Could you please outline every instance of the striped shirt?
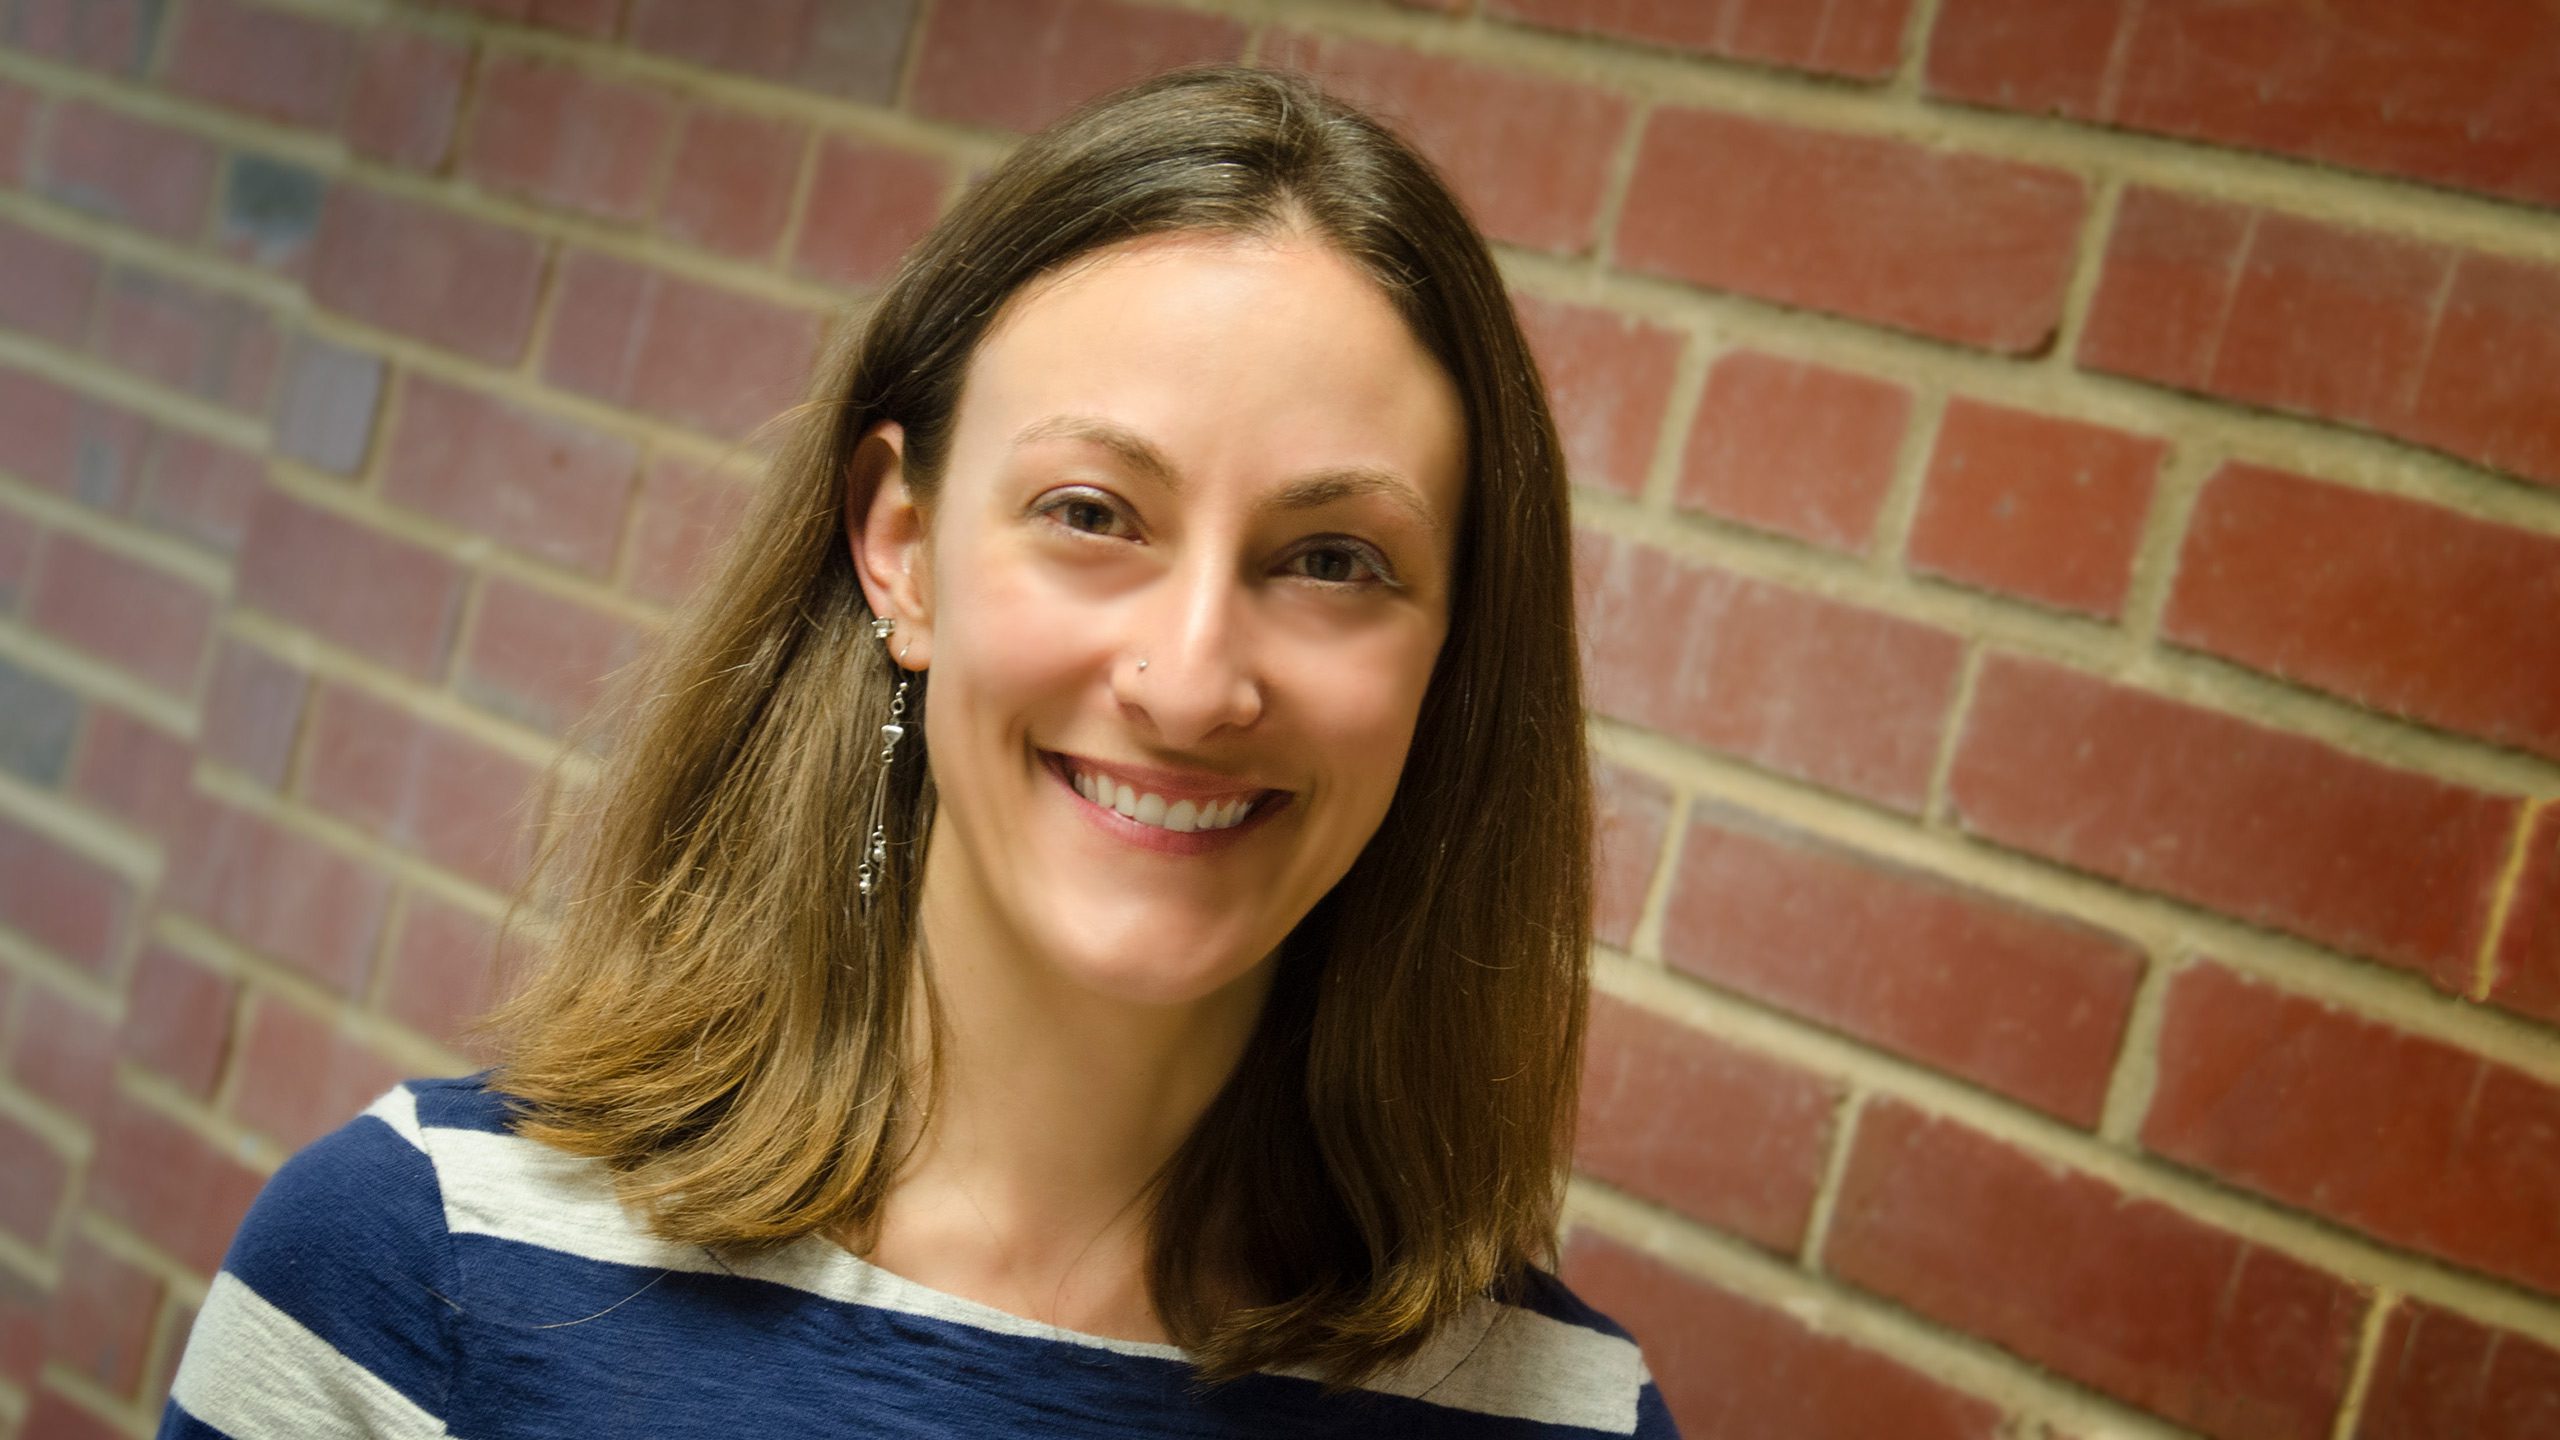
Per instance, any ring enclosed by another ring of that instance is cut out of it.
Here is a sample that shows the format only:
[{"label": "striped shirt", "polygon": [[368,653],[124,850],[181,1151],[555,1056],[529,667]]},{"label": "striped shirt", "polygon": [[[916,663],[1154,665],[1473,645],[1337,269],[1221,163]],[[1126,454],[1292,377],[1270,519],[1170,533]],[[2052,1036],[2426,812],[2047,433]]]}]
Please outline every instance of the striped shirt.
[{"label": "striped shirt", "polygon": [[1525,1304],[1486,1301],[1436,1335],[1417,1357],[1364,1387],[1328,1397],[1312,1378],[1275,1370],[1201,1392],[1180,1348],[1071,1333],[923,1286],[876,1267],[816,1234],[734,1263],[648,1234],[613,1197],[603,1165],[511,1133],[503,1098],[475,1078],[408,1081],[285,1163],[251,1207],[197,1316],[163,1416],[161,1437],[471,1437],[1007,1436],[1159,1436],[1672,1437],[1677,1435],[1634,1342],[1550,1275],[1534,1271]]}]

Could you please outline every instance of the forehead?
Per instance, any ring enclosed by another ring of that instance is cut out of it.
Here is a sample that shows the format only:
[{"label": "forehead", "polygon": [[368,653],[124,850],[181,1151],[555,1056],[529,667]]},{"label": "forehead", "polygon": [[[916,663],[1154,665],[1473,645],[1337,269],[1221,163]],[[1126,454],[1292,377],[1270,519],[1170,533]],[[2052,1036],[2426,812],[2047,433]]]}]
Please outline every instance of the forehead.
[{"label": "forehead", "polygon": [[1453,528],[1465,473],[1464,413],[1454,385],[1373,279],[1337,251],[1311,238],[1178,234],[1107,247],[1031,284],[1010,300],[972,358],[953,452],[996,460],[1023,444],[1073,445],[1078,427],[1054,423],[1061,417],[1100,419],[1148,439],[1187,479],[1252,488],[1321,470],[1369,469],[1404,476]]}]

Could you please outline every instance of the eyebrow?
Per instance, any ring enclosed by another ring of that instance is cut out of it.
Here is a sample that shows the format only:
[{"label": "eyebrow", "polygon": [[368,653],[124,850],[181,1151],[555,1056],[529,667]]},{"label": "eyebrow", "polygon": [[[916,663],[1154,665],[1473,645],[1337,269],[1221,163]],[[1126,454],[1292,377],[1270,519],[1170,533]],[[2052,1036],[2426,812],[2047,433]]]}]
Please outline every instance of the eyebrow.
[{"label": "eyebrow", "polygon": [[[1417,490],[1397,473],[1377,467],[1356,465],[1326,469],[1298,478],[1281,489],[1273,500],[1274,508],[1290,511],[1318,508],[1345,499],[1376,495],[1403,509],[1435,536],[1444,528]],[[1128,466],[1177,495],[1182,489],[1182,478],[1163,453],[1139,434],[1114,422],[1091,416],[1055,415],[1029,423],[1014,435],[1015,448],[1050,439],[1072,439],[1093,443],[1113,452]]]}]

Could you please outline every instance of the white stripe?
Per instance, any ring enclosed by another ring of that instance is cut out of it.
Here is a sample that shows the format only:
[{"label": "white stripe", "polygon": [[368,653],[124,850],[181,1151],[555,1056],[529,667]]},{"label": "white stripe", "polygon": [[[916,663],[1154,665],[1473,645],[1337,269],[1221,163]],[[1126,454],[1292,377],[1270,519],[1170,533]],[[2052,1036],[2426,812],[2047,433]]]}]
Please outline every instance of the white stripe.
[{"label": "white stripe", "polygon": [[1632,1435],[1644,1373],[1637,1346],[1626,1340],[1519,1308],[1479,1301],[1479,1310],[1493,1312],[1486,1323],[1447,1326],[1409,1361],[1372,1382],[1370,1387],[1459,1409]]},{"label": "white stripe", "polygon": [[396,1085],[379,1097],[361,1113],[382,1119],[406,1140],[422,1151],[426,1148],[418,1117],[415,1093],[405,1084]]},{"label": "white stripe", "polygon": [[381,1440],[431,1440],[448,1434],[441,1422],[225,1271],[216,1275],[192,1329],[170,1393],[186,1412],[236,1440],[319,1440],[339,1436],[377,1437]]},{"label": "white stripe", "polygon": [[[1093,1335],[1055,1327],[928,1287],[872,1265],[816,1233],[762,1254],[725,1264],[700,1247],[668,1242],[647,1232],[615,1198],[604,1165],[512,1134],[430,1126],[422,1133],[435,1163],[451,1231],[527,1244],[593,1261],[690,1273],[731,1273],[786,1286],[842,1303],[879,1308],[1001,1333],[1064,1342],[1130,1355],[1189,1361],[1180,1347]],[[1513,1307],[1482,1301],[1464,1320],[1445,1326],[1416,1356],[1362,1387],[1453,1408],[1630,1435],[1645,1371],[1637,1347],[1626,1340]]]}]

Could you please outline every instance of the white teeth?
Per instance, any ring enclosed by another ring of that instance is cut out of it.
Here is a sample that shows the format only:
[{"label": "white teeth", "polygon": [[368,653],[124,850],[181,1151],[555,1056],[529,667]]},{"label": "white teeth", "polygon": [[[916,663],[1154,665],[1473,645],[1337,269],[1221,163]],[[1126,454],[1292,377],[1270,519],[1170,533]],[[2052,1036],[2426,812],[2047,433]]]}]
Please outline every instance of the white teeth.
[{"label": "white teeth", "polygon": [[1244,796],[1213,803],[1184,800],[1169,802],[1159,795],[1138,791],[1129,785],[1069,767],[1070,779],[1079,796],[1143,824],[1180,833],[1226,829],[1240,822],[1251,809],[1252,801]]}]

